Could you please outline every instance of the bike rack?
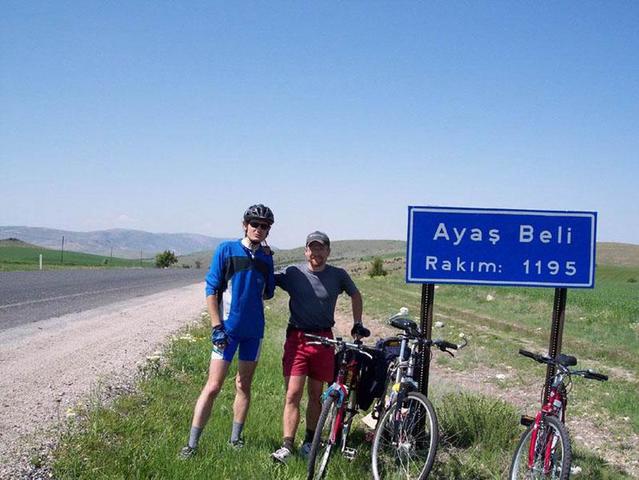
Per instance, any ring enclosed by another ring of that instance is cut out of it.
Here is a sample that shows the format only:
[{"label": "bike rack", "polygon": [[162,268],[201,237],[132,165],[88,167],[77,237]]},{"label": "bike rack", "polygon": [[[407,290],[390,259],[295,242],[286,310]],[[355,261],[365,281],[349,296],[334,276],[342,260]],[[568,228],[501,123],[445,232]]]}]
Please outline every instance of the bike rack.
[{"label": "bike rack", "polygon": [[[556,288],[555,292],[553,308],[551,332],[548,354],[550,358],[557,359],[561,353],[562,341],[565,317],[565,312],[567,296],[567,288]],[[546,377],[544,388],[544,395],[543,402],[547,402],[550,390],[550,382],[556,371],[555,365],[548,364],[547,368]]]}]

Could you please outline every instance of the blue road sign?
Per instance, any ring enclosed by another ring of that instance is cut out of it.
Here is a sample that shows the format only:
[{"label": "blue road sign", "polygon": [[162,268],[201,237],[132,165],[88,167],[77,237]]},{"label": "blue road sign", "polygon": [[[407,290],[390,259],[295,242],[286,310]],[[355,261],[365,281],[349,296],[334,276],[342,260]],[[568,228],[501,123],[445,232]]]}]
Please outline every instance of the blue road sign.
[{"label": "blue road sign", "polygon": [[524,210],[431,207],[410,206],[408,210],[408,229],[406,281],[412,283],[445,283],[512,286],[593,288],[595,275],[596,212],[535,211]]}]

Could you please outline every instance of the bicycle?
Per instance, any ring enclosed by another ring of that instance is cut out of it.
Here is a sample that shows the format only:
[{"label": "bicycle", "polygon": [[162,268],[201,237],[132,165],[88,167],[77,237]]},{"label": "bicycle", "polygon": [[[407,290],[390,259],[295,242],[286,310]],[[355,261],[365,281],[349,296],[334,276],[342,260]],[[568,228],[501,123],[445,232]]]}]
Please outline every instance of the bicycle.
[{"label": "bicycle", "polygon": [[[347,442],[353,419],[358,412],[357,393],[362,356],[371,360],[377,349],[363,345],[361,341],[347,342],[339,338],[333,339],[305,333],[306,337],[314,341],[308,343],[336,347],[336,356],[338,360],[337,374],[335,380],[322,395],[322,407],[308,459],[307,479],[322,479],[326,474],[331,455],[335,447],[339,446],[340,450],[345,457],[351,460],[355,457],[356,449],[349,447]],[[370,332],[366,331],[363,337],[369,336]]]},{"label": "bicycle", "polygon": [[415,322],[409,318],[407,309],[403,309],[387,321],[390,325],[402,331],[397,337],[400,342],[400,353],[388,368],[388,377],[395,380],[388,390],[388,399],[380,399],[375,408],[379,419],[374,433],[372,451],[372,469],[375,480],[383,478],[414,479],[422,480],[428,476],[434,462],[439,438],[438,423],[434,408],[426,396],[420,392],[415,376],[421,367],[420,362],[422,349],[434,346],[454,357],[450,350],[458,350],[468,345],[466,340],[460,345],[439,339],[427,339],[423,333],[419,331]]},{"label": "bicycle", "polygon": [[572,460],[572,455],[570,439],[565,423],[566,410],[571,383],[571,377],[576,375],[588,379],[603,381],[609,380],[607,376],[590,370],[572,370],[568,368],[577,364],[577,359],[573,356],[561,354],[555,359],[545,355],[536,354],[520,348],[519,353],[540,363],[554,366],[557,370],[550,380],[550,386],[547,400],[544,401],[546,387],[542,390],[541,409],[537,412],[535,417],[522,416],[521,423],[528,428],[521,437],[513,457],[508,478],[512,480],[522,479],[529,480],[540,480],[544,479],[564,480],[569,478]]}]

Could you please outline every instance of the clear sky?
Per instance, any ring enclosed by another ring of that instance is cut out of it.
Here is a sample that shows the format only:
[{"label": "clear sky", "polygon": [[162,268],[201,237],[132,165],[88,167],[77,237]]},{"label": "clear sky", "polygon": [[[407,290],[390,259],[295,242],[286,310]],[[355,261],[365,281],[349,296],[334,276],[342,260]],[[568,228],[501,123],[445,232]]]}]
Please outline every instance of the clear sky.
[{"label": "clear sky", "polygon": [[0,225],[27,225],[85,231],[112,228],[131,228],[157,232],[189,232],[225,237],[241,235],[240,218],[247,205],[260,202],[271,206],[277,219],[269,241],[282,248],[301,245],[309,230],[323,229],[334,239],[406,239],[407,205],[513,208],[598,211],[598,241],[639,242],[639,1],[524,2],[500,1],[409,2],[399,1],[304,2],[116,1],[5,1],[0,2]]}]

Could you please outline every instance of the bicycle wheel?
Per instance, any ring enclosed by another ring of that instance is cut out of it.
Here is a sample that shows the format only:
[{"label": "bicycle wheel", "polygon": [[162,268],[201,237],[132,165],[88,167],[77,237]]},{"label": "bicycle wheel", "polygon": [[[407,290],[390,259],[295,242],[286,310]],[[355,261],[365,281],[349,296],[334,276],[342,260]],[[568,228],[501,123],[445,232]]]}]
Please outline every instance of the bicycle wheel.
[{"label": "bicycle wheel", "polygon": [[402,401],[401,405],[396,401],[390,405],[378,423],[373,441],[372,454],[372,467],[375,480],[384,479],[422,480],[426,478],[430,471],[434,462],[438,440],[438,423],[432,404],[423,394],[416,392],[410,392]]},{"label": "bicycle wheel", "polygon": [[[547,416],[541,419],[535,442],[531,450],[531,443],[533,436],[533,425],[522,435],[512,460],[509,476],[509,480],[565,480],[569,478],[572,457],[569,437],[565,425],[555,417]],[[532,453],[533,458],[529,459]]]},{"label": "bicycle wheel", "polygon": [[[337,405],[337,398],[333,396],[328,396],[323,402],[320,416],[317,424],[308,459],[307,474],[307,480],[320,479],[324,478],[333,448],[338,444],[341,431],[341,425],[337,425],[339,409]],[[333,439],[331,437],[331,431],[337,432]]]}]

